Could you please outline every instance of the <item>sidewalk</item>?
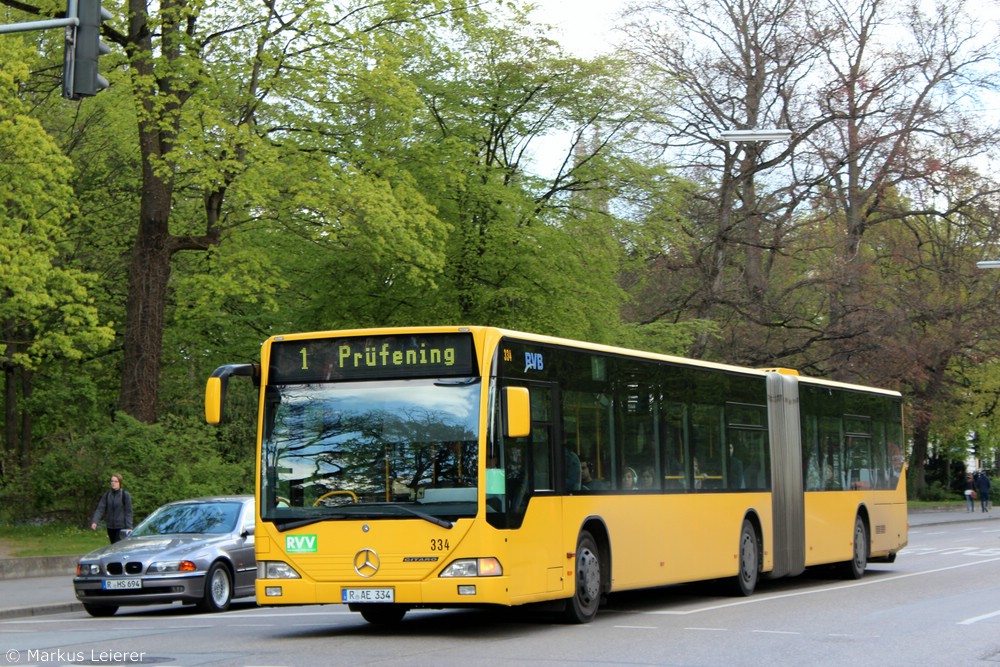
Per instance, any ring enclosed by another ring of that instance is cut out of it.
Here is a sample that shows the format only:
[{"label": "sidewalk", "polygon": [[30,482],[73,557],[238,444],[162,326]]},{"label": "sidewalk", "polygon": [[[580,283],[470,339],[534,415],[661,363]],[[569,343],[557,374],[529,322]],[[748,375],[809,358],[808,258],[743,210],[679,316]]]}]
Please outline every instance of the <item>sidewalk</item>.
[{"label": "sidewalk", "polygon": [[[28,558],[0,560],[0,619],[18,618],[77,611],[82,611],[82,605],[76,600],[72,583],[76,558],[62,558],[60,564],[50,560]],[[994,508],[990,513],[966,512],[964,508],[944,510],[930,509],[910,510],[909,523],[911,527],[961,522],[1000,520],[1000,509]],[[53,572],[53,568],[62,569],[63,573]]]}]

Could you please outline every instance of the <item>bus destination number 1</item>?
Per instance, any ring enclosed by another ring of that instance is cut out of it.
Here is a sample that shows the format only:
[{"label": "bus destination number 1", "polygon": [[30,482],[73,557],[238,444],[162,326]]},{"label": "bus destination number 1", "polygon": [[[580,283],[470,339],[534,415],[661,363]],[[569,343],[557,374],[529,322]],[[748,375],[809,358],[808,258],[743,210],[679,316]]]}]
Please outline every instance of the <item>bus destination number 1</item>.
[{"label": "bus destination number 1", "polygon": [[346,604],[355,603],[394,603],[394,588],[342,588],[342,603]]}]

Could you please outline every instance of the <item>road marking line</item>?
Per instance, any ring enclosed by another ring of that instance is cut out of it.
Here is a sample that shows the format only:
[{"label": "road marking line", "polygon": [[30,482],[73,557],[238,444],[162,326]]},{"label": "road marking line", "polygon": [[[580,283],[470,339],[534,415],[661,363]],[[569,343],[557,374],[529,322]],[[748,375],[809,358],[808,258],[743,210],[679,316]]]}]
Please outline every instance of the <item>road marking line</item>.
[{"label": "road marking line", "polygon": [[986,614],[985,614],[960,621],[958,624],[961,625],[970,625],[978,622],[984,620],[998,616],[1000,616],[1000,610],[999,610]]},{"label": "road marking line", "polygon": [[933,569],[925,571],[893,575],[852,583],[773,595],[756,596],[740,601],[718,604],[690,610],[662,610],[642,612],[651,615],[672,615],[683,616],[753,604],[763,603],[771,601],[816,594],[835,592],[851,588],[894,582],[901,579],[927,575],[969,567],[998,562],[1000,558],[994,558],[985,560]]}]

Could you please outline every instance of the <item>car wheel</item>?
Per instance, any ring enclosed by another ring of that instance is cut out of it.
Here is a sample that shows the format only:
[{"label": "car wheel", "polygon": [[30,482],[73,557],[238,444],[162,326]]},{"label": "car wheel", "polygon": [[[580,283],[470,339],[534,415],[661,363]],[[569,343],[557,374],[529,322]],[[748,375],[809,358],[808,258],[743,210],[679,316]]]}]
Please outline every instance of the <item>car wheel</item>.
[{"label": "car wheel", "polygon": [[201,611],[213,613],[228,610],[232,597],[232,580],[228,569],[224,564],[217,562],[210,567],[206,578],[204,596],[198,606]]},{"label": "car wheel", "polygon": [[105,605],[83,604],[83,606],[86,612],[93,617],[109,617],[114,615],[120,607],[111,605]]}]

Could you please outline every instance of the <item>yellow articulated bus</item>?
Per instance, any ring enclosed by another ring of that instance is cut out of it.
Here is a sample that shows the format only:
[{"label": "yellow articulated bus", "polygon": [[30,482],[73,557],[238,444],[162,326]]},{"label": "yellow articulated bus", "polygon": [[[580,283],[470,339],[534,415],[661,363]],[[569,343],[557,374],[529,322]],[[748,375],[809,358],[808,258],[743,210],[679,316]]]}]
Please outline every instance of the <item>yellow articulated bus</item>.
[{"label": "yellow articulated bus", "polygon": [[261,605],[346,604],[372,623],[398,623],[409,609],[555,602],[570,622],[590,622],[607,593],[698,580],[727,579],[736,595],[751,595],[761,577],[795,576],[811,565],[836,564],[847,577],[860,578],[870,560],[891,560],[908,543],[901,396],[896,392],[801,377],[792,371],[747,369],[487,327],[423,327],[357,330],[274,336],[263,344],[260,364],[223,365],[207,381],[206,419],[219,423],[229,376],[249,375],[259,387],[256,549],[258,562],[257,599]]}]

